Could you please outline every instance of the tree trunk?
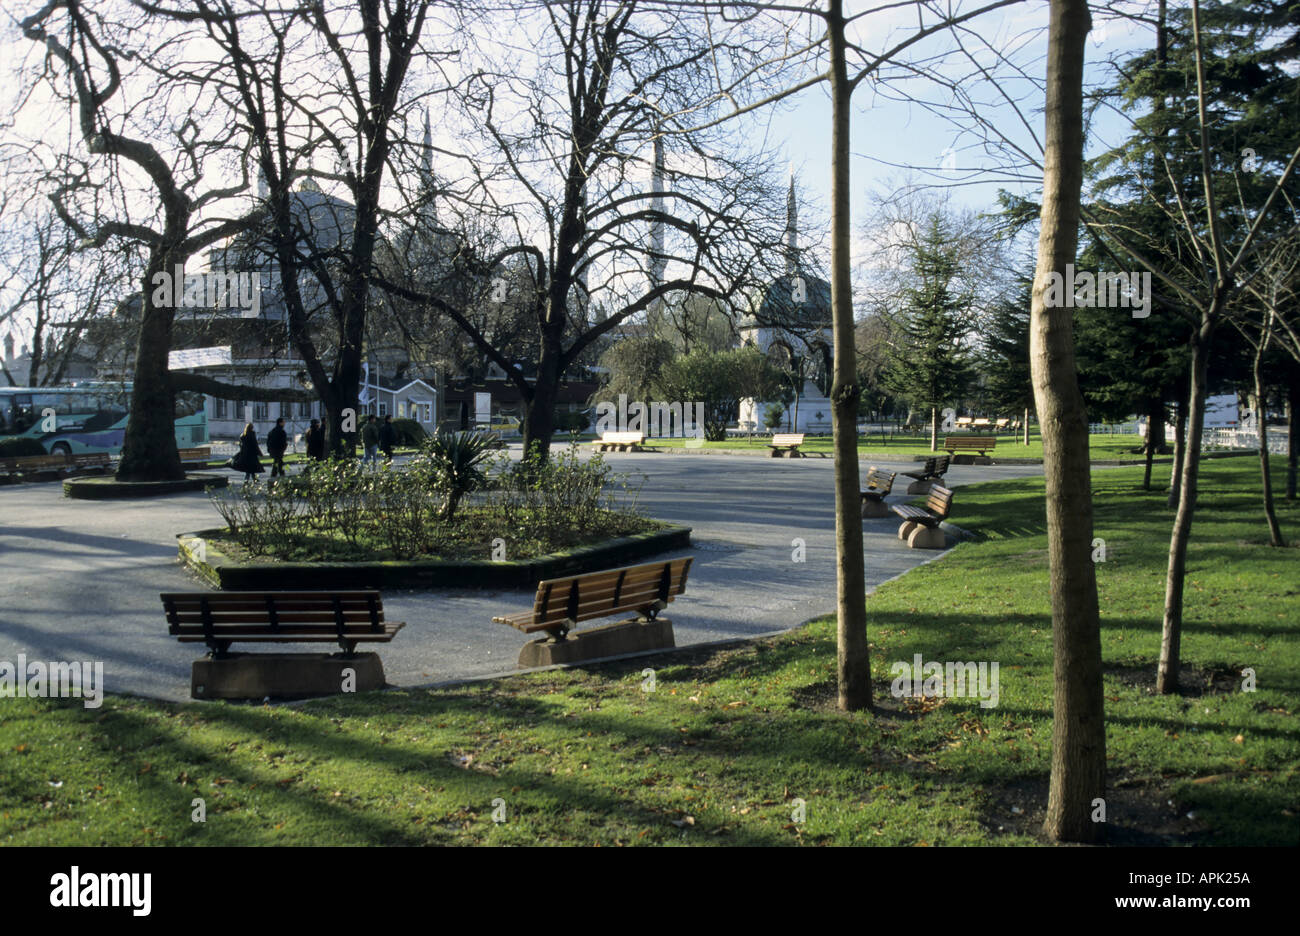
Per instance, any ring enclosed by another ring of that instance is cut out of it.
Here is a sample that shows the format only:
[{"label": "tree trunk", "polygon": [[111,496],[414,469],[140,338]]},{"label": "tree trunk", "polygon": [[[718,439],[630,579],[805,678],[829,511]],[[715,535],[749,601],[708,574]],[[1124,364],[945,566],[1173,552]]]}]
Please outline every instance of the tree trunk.
[{"label": "tree trunk", "polygon": [[1269,333],[1267,327],[1260,344],[1255,351],[1252,368],[1256,406],[1263,503],[1266,522],[1269,529],[1271,547],[1286,547],[1286,542],[1280,529],[1274,506],[1269,458],[1265,396],[1262,368],[1262,359],[1269,341]]},{"label": "tree trunk", "polygon": [[1030,421],[1030,410],[1027,406],[1024,411],[1023,430],[1023,444],[1026,446],[1030,445],[1030,429],[1029,425]]},{"label": "tree trunk", "polygon": [[1171,534],[1160,657],[1157,674],[1157,692],[1164,694],[1177,692],[1179,685],[1180,647],[1186,557],[1194,513],[1207,387],[1207,359],[1218,310],[1213,308],[1205,315],[1192,340],[1191,369],[1188,399],[1188,422],[1181,477],[1181,487],[1178,508]]},{"label": "tree trunk", "polygon": [[184,479],[185,474],[179,458],[175,438],[175,404],[168,368],[174,307],[155,305],[152,300],[154,273],[173,270],[177,263],[183,264],[184,258],[157,250],[146,270],[141,298],[142,316],[137,343],[129,414],[116,478],[120,481],[155,481]]},{"label": "tree trunk", "polygon": [[869,649],[866,627],[864,560],[856,430],[856,412],[861,389],[857,382],[850,262],[851,231],[850,146],[851,87],[847,77],[845,24],[842,0],[829,0],[828,28],[832,106],[832,240],[831,278],[834,360],[832,410],[835,467],[837,586],[837,655],[838,707],[846,711],[872,708],[872,694]]},{"label": "tree trunk", "polygon": [[1181,473],[1186,447],[1187,401],[1185,396],[1180,396],[1177,402],[1175,421],[1175,444],[1173,464],[1169,492],[1167,499],[1167,507],[1172,510],[1178,505],[1181,488]]},{"label": "tree trunk", "polygon": [[1101,826],[1091,818],[1105,789],[1105,734],[1098,603],[1092,549],[1093,526],[1087,413],[1078,387],[1070,309],[1046,305],[1050,273],[1062,274],[1076,258],[1083,162],[1082,88],[1085,40],[1091,24],[1087,0],[1051,0],[1046,95],[1046,139],[1039,247],[1031,316],[1030,348],[1036,407],[1043,441],[1054,651],[1053,736],[1050,789],[1044,833],[1054,840],[1091,842],[1099,839]]},{"label": "tree trunk", "polygon": [[[1146,491],[1150,491],[1150,485],[1154,455],[1157,449],[1163,449],[1165,445],[1164,416],[1163,400],[1153,397],[1148,404],[1148,427],[1146,443],[1145,471],[1142,489]],[[1159,434],[1157,439],[1157,426]]]},{"label": "tree trunk", "polygon": [[1288,444],[1286,490],[1286,498],[1291,501],[1297,498],[1297,469],[1300,462],[1300,451],[1297,447],[1297,412],[1300,408],[1300,369],[1293,369],[1289,385],[1287,410],[1288,416]]},{"label": "tree trunk", "polygon": [[543,335],[542,348],[532,395],[525,403],[525,415],[521,426],[524,456],[536,451],[544,462],[549,456],[549,449],[554,430],[554,412],[561,372],[560,330],[549,327]]},{"label": "tree trunk", "polygon": [[930,443],[932,453],[938,450],[937,444],[938,422],[938,407],[932,407],[930,421]]}]

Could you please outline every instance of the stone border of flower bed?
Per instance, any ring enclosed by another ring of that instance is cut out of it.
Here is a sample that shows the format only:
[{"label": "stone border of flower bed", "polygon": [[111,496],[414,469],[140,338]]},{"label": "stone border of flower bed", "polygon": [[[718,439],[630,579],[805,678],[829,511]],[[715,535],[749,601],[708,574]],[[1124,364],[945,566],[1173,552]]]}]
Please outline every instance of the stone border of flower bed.
[{"label": "stone border of flower bed", "polygon": [[432,560],[296,563],[268,562],[238,563],[213,544],[210,537],[227,533],[222,527],[177,535],[179,559],[213,586],[231,590],[314,588],[430,588],[449,587],[533,589],[541,579],[577,574],[625,565],[657,554],[690,548],[691,527],[674,527],[632,535],[529,559],[509,561],[471,560]]},{"label": "stone border of flower bed", "polygon": [[63,494],[67,498],[92,500],[125,499],[164,496],[181,493],[200,492],[209,487],[226,488],[229,480],[227,476],[215,474],[191,474],[180,480],[136,482],[122,482],[113,477],[93,477],[68,479],[63,482]]}]

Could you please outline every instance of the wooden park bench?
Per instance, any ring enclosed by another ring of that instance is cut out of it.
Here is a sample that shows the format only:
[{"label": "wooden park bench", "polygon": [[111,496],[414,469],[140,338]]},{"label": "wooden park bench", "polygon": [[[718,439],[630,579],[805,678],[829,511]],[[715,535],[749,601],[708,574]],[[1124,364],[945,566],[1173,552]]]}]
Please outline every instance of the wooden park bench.
[{"label": "wooden park bench", "polygon": [[893,505],[891,510],[904,520],[898,531],[899,538],[907,542],[910,548],[923,548],[942,549],[945,544],[945,536],[939,525],[949,515],[953,494],[951,490],[935,483],[930,489],[924,508],[907,505]]},{"label": "wooden park bench", "polygon": [[[684,591],[693,557],[687,557],[540,581],[530,610],[492,617],[494,623],[506,623],[527,634],[544,632],[549,636],[525,645],[518,662],[521,667],[594,658],[647,649],[674,646],[670,622],[658,618],[658,613]],[[634,619],[610,626],[587,629],[568,639],[569,632],[581,622],[622,614],[636,614]],[[655,625],[648,628],[618,628],[624,624]],[[559,642],[575,645],[557,650]],[[586,641],[587,647],[579,649],[580,638]]]},{"label": "wooden park bench", "polygon": [[971,427],[975,432],[991,431],[994,427],[993,422],[987,418],[979,418],[972,421]]},{"label": "wooden park bench", "polygon": [[68,466],[75,470],[96,470],[100,471],[107,470],[110,466],[110,455],[104,451],[95,453],[79,453],[68,456]]},{"label": "wooden park bench", "polygon": [[959,428],[966,429],[970,428],[973,422],[973,417],[958,417],[955,421],[956,426]]},{"label": "wooden park bench", "polygon": [[998,432],[1007,432],[1011,427],[1011,420],[1008,418],[1001,418],[996,420],[995,427]]},{"label": "wooden park bench", "polygon": [[932,456],[926,458],[921,471],[917,472],[904,472],[904,476],[914,479],[907,490],[908,494],[926,494],[932,485],[943,479],[951,460],[949,456]]},{"label": "wooden park bench", "polygon": [[609,451],[641,451],[645,440],[645,432],[604,432],[599,439],[592,442],[594,450],[598,452]]},{"label": "wooden park bench", "polygon": [[771,450],[772,457],[779,457],[783,451],[787,453],[787,457],[799,457],[799,447],[804,443],[805,433],[788,433],[786,434],[774,434],[768,446]]},{"label": "wooden park bench", "polygon": [[975,463],[975,456],[969,453],[977,452],[980,458],[984,459],[984,463],[989,462],[986,453],[995,449],[997,440],[995,436],[984,437],[972,436],[947,436],[942,447],[953,457],[955,463],[958,454],[970,459],[970,463]]},{"label": "wooden park bench", "polygon": [[871,466],[866,477],[865,485],[861,493],[861,509],[862,517],[867,518],[887,517],[889,512],[885,504],[885,497],[890,494],[896,474],[895,472],[886,472]]},{"label": "wooden park bench", "polygon": [[[386,621],[380,592],[373,590],[350,591],[312,591],[161,593],[169,633],[184,643],[203,642],[210,648],[209,659],[194,663],[192,693],[193,698],[261,698],[265,696],[292,697],[343,692],[338,674],[342,665],[352,666],[357,683],[354,692],[384,686],[383,671],[375,654],[354,654],[358,643],[388,643],[405,624]],[[230,655],[231,643],[338,643],[342,656],[264,654]],[[227,667],[207,665],[221,662],[246,664],[238,674],[222,673]]]},{"label": "wooden park bench", "polygon": [[0,473],[11,476],[22,476],[53,472],[64,472],[70,468],[70,457],[61,454],[51,455],[16,456],[0,459]]},{"label": "wooden park bench", "polygon": [[179,448],[177,449],[182,465],[196,465],[202,467],[206,466],[211,460],[211,452],[210,447]]}]

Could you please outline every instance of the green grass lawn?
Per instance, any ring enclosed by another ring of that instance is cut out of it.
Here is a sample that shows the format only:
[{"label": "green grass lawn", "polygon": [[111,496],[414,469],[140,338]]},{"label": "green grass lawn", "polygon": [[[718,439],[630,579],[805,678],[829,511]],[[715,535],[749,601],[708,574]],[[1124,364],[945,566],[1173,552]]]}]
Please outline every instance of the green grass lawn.
[{"label": "green grass lawn", "polygon": [[[953,522],[988,535],[879,588],[867,601],[878,710],[845,715],[834,710],[835,624],[827,618],[779,638],[437,691],[389,691],[281,707],[217,703],[181,705],[110,696],[98,710],[74,701],[0,700],[0,842],[19,844],[548,844],[1034,844],[1044,810],[1049,766],[1052,675],[1041,479],[1026,479],[960,488]],[[1106,539],[1106,560],[1098,566],[1108,728],[1107,830],[1115,844],[1296,844],[1300,837],[1300,581],[1297,549],[1269,549],[1258,505],[1256,462],[1244,457],[1204,462],[1205,489],[1189,559],[1184,653],[1186,693],[1166,698],[1153,695],[1170,516],[1161,493],[1136,490],[1139,468],[1096,471],[1097,536]],[[985,710],[973,699],[895,699],[889,696],[890,664],[920,654],[928,660],[1000,662],[1000,705]],[[1291,538],[1300,538],[1300,505],[1279,502],[1280,519]],[[1256,670],[1258,692],[1238,691],[1245,666]],[[206,823],[191,822],[194,798],[206,801]],[[674,610],[684,619],[690,615],[690,592]],[[642,673],[654,668],[653,692]],[[493,822],[494,801],[506,820]]]},{"label": "green grass lawn", "polygon": [[[879,455],[915,456],[932,454],[927,436],[903,436],[883,437],[879,434],[859,436],[859,451]],[[1141,436],[1118,434],[1095,434],[1090,437],[1090,455],[1095,460],[1129,460],[1140,462],[1145,457],[1132,451],[1144,444]],[[1029,446],[1023,445],[1019,435],[998,434],[993,457],[1042,459],[1042,441],[1036,430],[1031,430]],[[711,450],[720,450],[769,452],[767,438],[757,437],[752,439],[738,438],[715,442],[705,441],[701,447]],[[800,448],[801,453],[830,456],[833,450],[831,436],[810,436]],[[678,438],[655,439],[647,441],[648,446],[659,448],[682,447],[689,440]],[[939,440],[941,446],[946,434],[941,433]],[[940,447],[938,454],[945,454]]]}]

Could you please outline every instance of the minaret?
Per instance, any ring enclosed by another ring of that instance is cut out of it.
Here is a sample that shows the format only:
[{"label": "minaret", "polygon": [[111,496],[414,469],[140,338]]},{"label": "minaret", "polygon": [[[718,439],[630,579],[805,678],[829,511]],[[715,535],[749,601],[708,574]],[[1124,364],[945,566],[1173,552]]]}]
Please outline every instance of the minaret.
[{"label": "minaret", "polygon": [[4,341],[4,359],[11,362],[14,358],[14,338],[11,332],[7,332]]},{"label": "minaret", "polygon": [[663,196],[664,188],[664,150],[662,136],[656,136],[654,140],[654,152],[651,179],[651,190],[653,194],[651,208],[659,216],[651,223],[650,240],[651,257],[649,265],[651,290],[659,287],[665,280],[667,258],[663,256],[665,248],[665,225],[663,219],[665,204]]},{"label": "minaret", "polygon": [[797,207],[793,167],[791,167],[787,203],[787,221],[785,234],[787,263],[787,273],[792,276],[799,271],[799,261],[797,237]]},{"label": "minaret", "polygon": [[422,152],[422,161],[419,191],[419,202],[421,206],[422,218],[430,227],[437,227],[436,207],[434,197],[436,181],[433,169],[433,151],[429,112],[425,107]]}]

